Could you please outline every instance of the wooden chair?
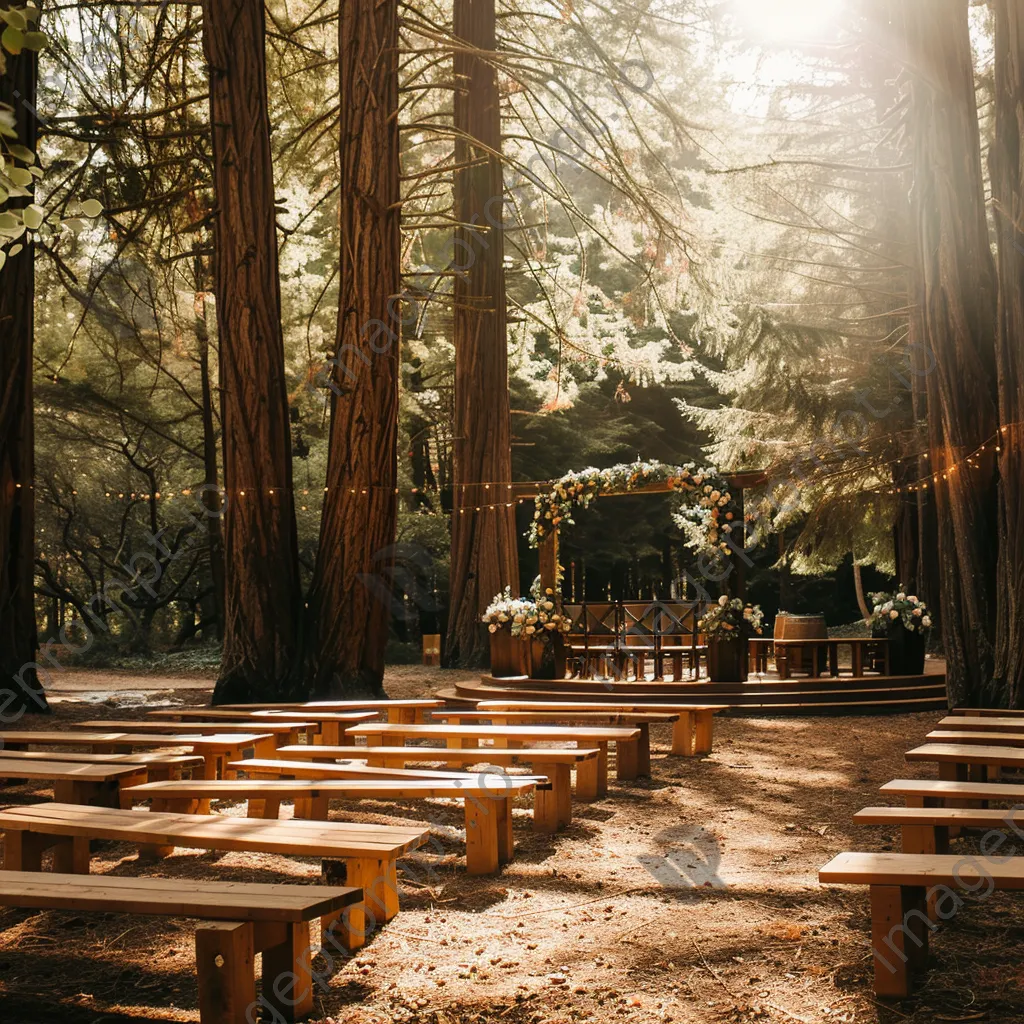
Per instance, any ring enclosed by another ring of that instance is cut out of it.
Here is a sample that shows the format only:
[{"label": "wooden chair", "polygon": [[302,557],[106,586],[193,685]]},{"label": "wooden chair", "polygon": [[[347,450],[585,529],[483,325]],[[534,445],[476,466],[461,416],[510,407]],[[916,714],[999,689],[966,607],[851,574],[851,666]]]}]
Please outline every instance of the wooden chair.
[{"label": "wooden chair", "polygon": [[597,669],[604,667],[606,676],[618,680],[622,678],[625,660],[621,638],[620,611],[618,603],[588,603],[584,602],[584,676],[597,678]]},{"label": "wooden chair", "polygon": [[[313,1011],[314,988],[311,964],[321,945],[310,941],[310,920],[333,919],[361,904],[363,894],[359,888],[189,880],[186,886],[179,879],[104,877],[91,879],[86,888],[79,874],[49,873],[44,879],[19,871],[0,871],[0,906],[25,909],[197,919],[195,943],[201,1024],[236,1024],[253,1019],[261,1004],[270,1009],[275,1020],[296,1021]],[[257,1002],[255,972],[255,953],[262,953],[262,997]]]},{"label": "wooden chair", "polygon": [[584,603],[562,603],[562,614],[567,617],[570,627],[563,640],[566,653],[567,666],[570,678],[581,678],[585,676],[586,670],[586,643],[585,626],[586,612]]}]

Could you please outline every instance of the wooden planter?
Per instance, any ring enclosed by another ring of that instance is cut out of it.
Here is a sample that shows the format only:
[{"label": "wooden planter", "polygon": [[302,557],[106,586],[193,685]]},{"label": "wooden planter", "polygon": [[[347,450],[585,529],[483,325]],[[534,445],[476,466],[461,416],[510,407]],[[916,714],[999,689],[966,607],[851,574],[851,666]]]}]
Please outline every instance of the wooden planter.
[{"label": "wooden planter", "polygon": [[925,638],[923,633],[917,631],[913,632],[907,630],[901,625],[896,625],[887,632],[889,651],[889,671],[892,676],[911,676],[924,674],[925,652]]},{"label": "wooden planter", "polygon": [[521,677],[530,675],[528,664],[528,645],[518,638],[513,637],[507,627],[490,634],[490,654],[491,676],[498,678]]},{"label": "wooden planter", "polygon": [[531,636],[528,641],[527,646],[529,654],[529,677],[536,679],[557,679],[556,662],[555,637],[538,633]]},{"label": "wooden planter", "polygon": [[746,682],[748,678],[748,645],[746,639],[738,639],[732,641],[708,640],[708,665],[709,677],[712,682]]}]

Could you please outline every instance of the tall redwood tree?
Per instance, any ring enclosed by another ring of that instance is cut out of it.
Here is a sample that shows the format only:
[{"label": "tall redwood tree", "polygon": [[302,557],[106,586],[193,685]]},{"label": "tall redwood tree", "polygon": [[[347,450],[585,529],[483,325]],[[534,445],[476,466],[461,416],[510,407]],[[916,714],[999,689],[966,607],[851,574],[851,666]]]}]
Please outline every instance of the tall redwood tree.
[{"label": "tall redwood tree", "polygon": [[998,392],[1001,435],[998,539],[995,685],[1017,706],[1024,704],[1024,442],[1024,239],[1024,0],[995,0],[994,139],[989,156],[998,253],[999,295],[996,346]]},{"label": "tall redwood tree", "polygon": [[937,509],[940,596],[949,693],[954,703],[1005,700],[993,683],[995,664],[996,578],[999,495],[994,451],[983,452],[978,469],[964,462],[994,436],[997,426],[995,354],[996,314],[996,281],[986,218],[967,0],[904,0],[893,8],[905,18],[908,69],[911,73],[911,126],[914,174],[913,200],[917,245],[922,339],[929,357],[925,366],[932,469],[940,474],[934,489]]},{"label": "tall redwood tree", "polygon": [[503,193],[500,102],[496,70],[488,56],[496,51],[495,0],[454,0],[453,33],[459,42],[454,57],[455,93],[455,214],[458,224],[455,249],[454,324],[455,364],[454,470],[448,660],[477,665],[486,659],[485,633],[480,614],[494,595],[518,579],[514,507],[510,507],[511,457],[503,235]]},{"label": "tall redwood tree", "polygon": [[286,692],[300,653],[302,605],[292,487],[290,429],[281,322],[273,174],[266,86],[264,6],[262,0],[203,0],[204,50],[209,69],[215,193],[215,289],[219,343],[225,491],[224,513],[224,647],[214,703],[222,703],[276,697]]},{"label": "tall redwood tree", "polygon": [[[9,258],[0,273],[0,725],[22,711],[49,711],[35,668],[37,637],[34,603],[34,432],[33,428],[34,250],[30,241],[19,253]],[[18,55],[6,55],[6,71],[0,78],[0,102],[14,109],[18,142],[35,150],[37,131],[35,108],[37,61],[35,53],[27,50]],[[25,206],[30,199],[11,200]]]},{"label": "tall redwood tree", "polygon": [[333,395],[327,475],[317,561],[308,601],[308,637],[311,665],[305,681],[318,694],[382,693],[385,648],[389,632],[397,507],[397,430],[402,308],[398,112],[398,0],[344,0],[339,18],[341,224],[337,342],[331,385]]}]

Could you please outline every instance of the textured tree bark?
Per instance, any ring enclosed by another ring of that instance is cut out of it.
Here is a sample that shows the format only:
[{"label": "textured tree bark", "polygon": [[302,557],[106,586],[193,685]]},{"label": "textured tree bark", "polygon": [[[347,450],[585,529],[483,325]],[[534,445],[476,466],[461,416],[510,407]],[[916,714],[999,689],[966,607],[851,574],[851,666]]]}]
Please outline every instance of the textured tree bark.
[{"label": "textured tree bark", "polygon": [[216,204],[215,239],[215,275],[226,498],[224,504],[224,647],[214,703],[261,700],[287,693],[299,653],[302,605],[292,487],[290,430],[281,323],[273,176],[266,85],[263,0],[205,0],[203,7],[204,49],[209,71]]},{"label": "textured tree bark", "polygon": [[[34,430],[33,426],[34,248],[28,243],[20,253],[8,259],[0,275],[0,724],[13,722],[24,711],[49,712],[36,669],[37,632],[34,602]],[[14,108],[18,141],[35,150],[38,125],[34,114],[37,73],[37,55],[25,50],[18,56],[7,55],[6,71],[0,78],[0,101]],[[29,200],[18,200],[24,206]]]},{"label": "textured tree bark", "polygon": [[1024,0],[995,0],[994,139],[989,155],[998,253],[999,289],[996,353],[1001,431],[999,461],[1000,488],[999,497],[995,679],[997,688],[1008,696],[1014,707],[1024,705],[1024,444],[1024,349],[1024,145]]},{"label": "textured tree bark", "polygon": [[907,0],[898,7],[904,12],[911,85],[915,220],[921,282],[923,335],[931,360],[927,381],[932,470],[941,473],[935,485],[941,606],[949,692],[953,701],[965,703],[1006,699],[992,684],[995,665],[995,598],[998,490],[994,454],[984,453],[976,469],[963,461],[993,437],[997,424],[995,353],[996,285],[985,214],[974,77],[965,0]]},{"label": "textured tree bark", "polygon": [[392,611],[396,524],[398,386],[402,320],[398,103],[398,0],[345,0],[339,16],[341,247],[339,269],[340,291],[327,480],[317,560],[308,601],[310,668],[306,678],[316,694],[381,694],[385,653]]},{"label": "textured tree bark", "polygon": [[511,480],[510,421],[502,224],[504,220],[500,106],[496,71],[485,57],[496,49],[494,0],[455,0],[453,10],[454,35],[465,44],[454,56],[455,83],[454,120],[458,134],[455,149],[455,217],[462,226],[457,229],[455,242],[454,331],[456,368],[454,433],[454,470],[448,658],[451,663],[478,665],[485,660],[488,647],[480,616],[494,595],[517,582],[517,554]]}]

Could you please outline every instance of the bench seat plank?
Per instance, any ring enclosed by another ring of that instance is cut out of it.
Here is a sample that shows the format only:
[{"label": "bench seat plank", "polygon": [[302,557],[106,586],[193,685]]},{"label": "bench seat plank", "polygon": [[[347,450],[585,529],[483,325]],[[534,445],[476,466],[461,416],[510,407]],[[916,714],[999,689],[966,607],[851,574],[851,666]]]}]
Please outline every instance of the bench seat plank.
[{"label": "bench seat plank", "polygon": [[977,856],[966,858],[961,855],[919,855],[896,853],[845,852],[838,855],[819,871],[819,881],[824,884],[905,885],[929,887],[935,885],[944,885],[953,888],[979,881],[984,876],[992,878],[998,888],[1010,890],[1024,890],[1024,857],[988,858]]},{"label": "bench seat plank", "polygon": [[[130,764],[102,764],[80,763],[51,760],[24,761],[12,758],[6,758],[0,751],[0,778],[20,778],[30,780],[54,781],[60,779],[67,779],[98,783],[106,783],[125,778],[138,776],[143,766]],[[140,774],[146,774],[144,770]]]},{"label": "bench seat plank", "polygon": [[31,761],[59,761],[65,763],[92,764],[127,764],[144,765],[177,769],[189,769],[202,766],[204,762],[202,755],[188,754],[169,754],[156,752],[112,753],[92,753],[68,751],[34,751],[12,750],[3,747],[0,751],[0,756],[6,760]]},{"label": "bench seat plank", "polygon": [[935,728],[944,731],[964,730],[969,731],[1000,732],[1019,733],[1024,731],[1024,718],[1016,717],[990,717],[953,715],[942,718]]},{"label": "bench seat plank", "polygon": [[957,826],[965,828],[990,828],[1002,825],[1019,828],[1024,825],[1024,809],[952,807],[945,808],[925,807],[901,807],[880,806],[864,808],[855,813],[852,820],[858,824],[876,825],[899,824],[930,826]]},{"label": "bench seat plank", "polygon": [[1024,746],[1024,732],[1010,733],[991,732],[984,730],[954,730],[938,729],[926,734],[926,741],[932,743],[979,744],[1012,747]]},{"label": "bench seat plank", "polygon": [[189,879],[185,886],[180,879],[145,878],[48,873],[44,875],[18,871],[0,871],[0,904],[11,907],[105,912],[114,911],[146,915],[237,921],[251,920],[298,923],[310,921],[360,901],[360,891],[349,887],[204,881]]},{"label": "bench seat plank", "polygon": [[993,783],[947,780],[908,780],[902,779],[890,781],[881,787],[879,792],[905,796],[908,800],[933,800],[939,802],[950,800],[979,800],[1024,801],[1024,785],[1009,783]]}]

